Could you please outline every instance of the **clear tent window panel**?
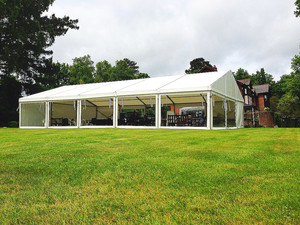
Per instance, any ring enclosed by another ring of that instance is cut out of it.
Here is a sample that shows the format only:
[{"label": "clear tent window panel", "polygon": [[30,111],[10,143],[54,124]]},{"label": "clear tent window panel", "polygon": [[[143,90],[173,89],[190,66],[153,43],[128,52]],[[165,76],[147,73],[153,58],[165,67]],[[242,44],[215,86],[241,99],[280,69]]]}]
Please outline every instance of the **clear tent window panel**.
[{"label": "clear tent window panel", "polygon": [[182,126],[189,127],[207,127],[207,117],[206,119],[207,111],[207,97],[206,92],[202,94],[188,94],[166,95],[161,95],[161,126],[164,127]]},{"label": "clear tent window panel", "polygon": [[235,102],[228,100],[227,101],[227,126],[230,127],[236,127],[236,115]]},{"label": "clear tent window panel", "polygon": [[226,103],[225,98],[222,97],[217,95],[212,95],[213,114],[213,127],[225,127],[225,111]]},{"label": "clear tent window panel", "polygon": [[75,100],[69,100],[67,101],[60,101],[50,102],[49,105],[49,126],[76,126],[77,124],[77,101]]},{"label": "clear tent window panel", "polygon": [[86,99],[81,101],[81,126],[112,126],[113,124],[113,98],[95,98],[93,99]]},{"label": "clear tent window panel", "polygon": [[121,126],[155,126],[155,120],[156,112],[155,114],[156,100],[156,96],[135,96],[133,97],[119,97],[118,100],[118,125]]},{"label": "clear tent window panel", "polygon": [[22,103],[21,106],[21,126],[26,127],[26,126],[31,127],[29,126],[36,127],[44,127],[45,125],[45,104],[44,102],[42,103]]}]

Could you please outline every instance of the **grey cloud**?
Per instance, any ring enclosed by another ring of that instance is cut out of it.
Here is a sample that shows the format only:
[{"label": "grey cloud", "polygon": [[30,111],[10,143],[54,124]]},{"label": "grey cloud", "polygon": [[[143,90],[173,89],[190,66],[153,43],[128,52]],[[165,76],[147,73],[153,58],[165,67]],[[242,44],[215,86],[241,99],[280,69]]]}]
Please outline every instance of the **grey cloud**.
[{"label": "grey cloud", "polygon": [[197,57],[203,57],[222,70],[230,69],[234,71],[240,67],[244,68],[253,73],[263,67],[279,80],[279,76],[289,72],[291,58],[299,52],[300,22],[293,14],[294,6],[292,1],[272,0],[259,1],[255,0],[250,1],[232,0],[225,1],[217,0],[167,0],[163,1],[151,0],[104,0],[100,1],[92,0],[83,1],[57,0],[50,9],[51,13],[55,12],[58,16],[67,15],[73,18],[79,18],[80,31],[69,31],[66,36],[59,38],[52,48],[54,52],[54,60],[71,63],[72,59],[89,53],[95,62],[106,59],[112,63],[116,60],[127,57],[138,62],[141,72],[147,72],[151,76],[158,76],[180,74],[189,67],[189,61]]}]

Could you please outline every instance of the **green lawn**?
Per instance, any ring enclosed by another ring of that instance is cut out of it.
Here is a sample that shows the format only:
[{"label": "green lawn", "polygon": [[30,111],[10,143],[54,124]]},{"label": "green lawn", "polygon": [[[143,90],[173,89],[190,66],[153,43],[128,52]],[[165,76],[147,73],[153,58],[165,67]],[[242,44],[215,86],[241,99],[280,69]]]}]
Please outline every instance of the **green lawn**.
[{"label": "green lawn", "polygon": [[137,224],[193,224],[206,223],[229,224],[252,223],[300,224],[300,218],[300,159],[299,155],[300,145],[300,129],[261,129],[222,130],[216,131],[187,130],[94,129],[40,130],[8,129],[0,129],[0,222],[6,224],[55,224],[102,223]]}]

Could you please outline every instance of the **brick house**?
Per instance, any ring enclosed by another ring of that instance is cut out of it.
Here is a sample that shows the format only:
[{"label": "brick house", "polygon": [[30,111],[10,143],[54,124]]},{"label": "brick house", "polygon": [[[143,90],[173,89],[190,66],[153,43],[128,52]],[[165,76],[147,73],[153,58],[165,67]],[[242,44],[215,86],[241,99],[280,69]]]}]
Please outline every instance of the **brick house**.
[{"label": "brick house", "polygon": [[272,113],[264,111],[265,107],[270,107],[270,101],[269,84],[256,85],[252,85],[250,78],[245,79],[237,80],[237,84],[244,99],[244,122],[245,126],[257,126],[258,124],[262,125],[266,127],[273,127],[274,125]]},{"label": "brick house", "polygon": [[270,107],[270,99],[269,88],[269,84],[263,84],[261,85],[257,85],[253,86],[253,88],[256,94],[257,104],[258,102],[257,106],[259,111],[264,111],[265,107]]}]

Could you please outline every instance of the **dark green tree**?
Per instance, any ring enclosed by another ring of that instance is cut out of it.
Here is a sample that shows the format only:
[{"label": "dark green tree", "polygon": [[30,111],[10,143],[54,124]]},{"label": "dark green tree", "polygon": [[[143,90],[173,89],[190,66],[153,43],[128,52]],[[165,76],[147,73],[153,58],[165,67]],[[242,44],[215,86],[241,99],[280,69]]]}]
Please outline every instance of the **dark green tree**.
[{"label": "dark green tree", "polygon": [[291,81],[292,77],[292,75],[282,75],[280,78],[280,80],[273,84],[272,89],[272,95],[277,97],[280,98],[286,93],[289,91],[289,85]]},{"label": "dark green tree", "polygon": [[205,66],[207,66],[212,69],[214,67],[209,63],[211,62],[207,61],[203,58],[197,58],[193,60],[190,63],[190,68],[186,70],[185,71],[186,75],[187,74],[199,73],[201,69]]},{"label": "dark green tree", "polygon": [[13,121],[18,121],[18,114],[17,110],[18,106],[18,100],[21,96],[22,87],[21,84],[14,76],[10,75],[0,75],[0,119],[0,127],[5,126],[7,126],[8,122]]},{"label": "dark green tree", "polygon": [[150,78],[150,76],[146,73],[140,73],[137,75],[137,79],[146,78]]},{"label": "dark green tree", "polygon": [[291,66],[292,72],[295,74],[299,74],[300,72],[300,52],[299,55],[295,55],[293,59],[292,58]]},{"label": "dark green tree", "polygon": [[70,67],[70,84],[78,84],[93,83],[95,78],[95,73],[94,75],[95,70],[94,63],[91,59],[90,55],[85,55],[87,56],[80,57],[73,59],[73,63]]},{"label": "dark green tree", "polygon": [[278,111],[277,110],[277,107],[279,102],[279,98],[276,96],[272,96],[270,99],[270,109],[274,112]]},{"label": "dark green tree", "polygon": [[300,100],[300,53],[299,55],[295,55],[293,59],[292,60],[291,67],[292,71],[291,75],[292,77],[288,85],[289,90],[290,90],[292,95],[297,96]]},{"label": "dark green tree", "polygon": [[135,77],[136,76],[138,76],[139,72],[139,66],[136,65],[138,64],[134,61],[127,59],[129,58],[124,58],[123,61],[127,63],[125,64],[127,64],[129,68],[133,69]]},{"label": "dark green tree", "polygon": [[112,66],[108,61],[104,60],[105,61],[101,61],[96,64],[96,71],[95,78],[95,82],[107,82],[112,80]]},{"label": "dark green tree", "polygon": [[295,118],[300,116],[300,99],[296,96],[292,95],[291,92],[287,92],[279,101],[278,106],[278,110],[284,118],[285,117],[291,117]]},{"label": "dark green tree", "polygon": [[289,82],[288,87],[290,91],[293,96],[297,96],[300,100],[300,75],[299,73],[294,75],[293,76],[290,83]]},{"label": "dark green tree", "polygon": [[300,0],[296,0],[295,2],[296,10],[294,12],[297,18],[298,17],[300,16]]},{"label": "dark green tree", "polygon": [[292,71],[290,75],[286,76],[282,76],[280,81],[284,80],[285,78],[284,86],[280,88],[282,88],[283,95],[280,99],[278,105],[278,109],[282,116],[287,117],[299,117],[300,115],[300,55],[295,55],[293,59],[292,60],[291,67]]},{"label": "dark green tree", "polygon": [[136,73],[135,69],[130,66],[126,60],[121,60],[117,61],[115,66],[114,67],[112,71],[112,75],[111,77],[113,81],[123,80],[127,80],[136,79],[135,75]]},{"label": "dark green tree", "polygon": [[40,78],[39,82],[42,86],[44,90],[52,89],[57,87],[70,84],[70,67],[69,65],[65,63],[61,63],[57,62],[58,63],[52,63],[54,64],[49,67],[51,69],[49,72],[45,72],[41,79]]},{"label": "dark green tree", "polygon": [[268,84],[272,85],[274,83],[274,79],[272,75],[266,73],[264,69],[262,67],[260,71],[256,71],[256,73],[254,74],[252,74],[251,80],[253,85],[264,84]]},{"label": "dark green tree", "polygon": [[251,77],[247,70],[240,68],[234,73],[234,75],[235,79],[238,80],[242,79],[251,78]]},{"label": "dark green tree", "polygon": [[56,17],[54,14],[50,16],[44,14],[49,8],[49,6],[53,4],[54,0],[1,0],[0,3],[0,55],[0,73],[5,75],[16,74],[23,84],[35,84],[37,79],[45,72],[45,68],[52,65],[52,51],[48,49],[54,42],[56,37],[64,35],[69,29],[78,29],[77,20],[72,20],[66,16],[62,18]]},{"label": "dark green tree", "polygon": [[295,55],[293,59],[292,58],[291,67],[292,71],[291,74],[281,76],[281,77],[279,81],[275,83],[273,90],[275,95],[280,98],[285,94],[289,92],[291,92],[292,95],[297,96],[298,96],[300,100],[300,55]]},{"label": "dark green tree", "polygon": [[107,71],[108,71],[109,76],[107,74],[106,77],[111,77],[110,78],[110,81],[127,80],[137,79],[144,78],[149,78],[149,75],[146,73],[140,73],[139,70],[139,66],[137,66],[137,63],[128,59],[129,58],[124,58],[124,59],[116,61],[116,65],[109,69],[104,70]]}]

